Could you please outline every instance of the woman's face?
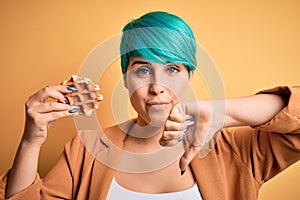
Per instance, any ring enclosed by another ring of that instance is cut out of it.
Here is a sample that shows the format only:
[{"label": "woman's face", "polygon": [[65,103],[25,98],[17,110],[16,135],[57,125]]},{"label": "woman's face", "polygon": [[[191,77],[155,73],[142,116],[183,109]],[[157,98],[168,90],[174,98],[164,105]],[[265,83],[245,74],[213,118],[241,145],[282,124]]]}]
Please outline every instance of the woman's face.
[{"label": "woman's face", "polygon": [[189,78],[188,69],[183,64],[169,63],[167,64],[151,63],[141,57],[135,57],[130,60],[125,79],[125,86],[129,92],[131,103],[138,115],[137,124],[141,126],[145,126],[149,124],[156,126],[160,126],[163,125],[169,114],[173,106],[184,99],[186,92],[190,88],[191,74]]}]

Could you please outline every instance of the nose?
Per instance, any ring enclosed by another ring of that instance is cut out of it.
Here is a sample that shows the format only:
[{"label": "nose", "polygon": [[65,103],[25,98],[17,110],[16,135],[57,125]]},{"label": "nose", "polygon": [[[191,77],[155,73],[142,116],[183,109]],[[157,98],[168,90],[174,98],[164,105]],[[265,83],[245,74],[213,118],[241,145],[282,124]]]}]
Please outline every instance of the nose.
[{"label": "nose", "polygon": [[158,95],[159,94],[164,93],[165,89],[165,87],[160,84],[156,82],[152,82],[154,83],[150,83],[150,85],[149,90],[150,94],[154,95]]},{"label": "nose", "polygon": [[164,92],[166,89],[163,83],[164,82],[166,77],[164,77],[162,72],[158,71],[160,72],[157,72],[153,74],[149,89],[149,92],[153,95],[157,95],[161,93],[165,93]]}]

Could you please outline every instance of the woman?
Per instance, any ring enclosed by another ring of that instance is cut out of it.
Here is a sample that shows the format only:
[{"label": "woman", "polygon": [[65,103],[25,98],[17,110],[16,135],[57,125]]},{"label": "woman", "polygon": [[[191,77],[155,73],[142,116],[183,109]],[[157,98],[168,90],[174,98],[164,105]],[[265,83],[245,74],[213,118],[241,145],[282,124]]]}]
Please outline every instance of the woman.
[{"label": "woman", "polygon": [[[77,110],[64,102],[64,95],[74,90],[65,86],[50,86],[42,89],[30,97],[26,104],[26,123],[24,132],[12,169],[1,177],[1,198],[22,199],[214,199],[257,199],[259,189],[263,183],[300,159],[300,109],[299,105],[300,87],[280,87],[261,92],[253,96],[226,100],[224,123],[212,122],[213,106],[210,101],[184,101],[184,93],[189,87],[196,65],[196,44],[191,29],[181,18],[165,12],[152,12],[130,22],[124,27],[121,45],[121,62],[125,86],[129,92],[131,103],[138,115],[127,129],[121,129],[118,125],[105,129],[105,135],[112,144],[108,145],[106,141],[101,141],[107,149],[108,154],[113,143],[124,151],[139,153],[147,153],[159,150],[166,146],[185,145],[187,151],[175,161],[158,169],[146,172],[135,173],[116,169],[104,164],[95,158],[85,147],[77,136],[65,146],[65,150],[58,162],[42,180],[37,174],[38,157],[42,144],[46,141],[48,125],[57,119],[71,115]],[[212,126],[219,137],[216,144],[202,160],[197,155],[203,147],[203,142]],[[135,127],[150,127],[150,133]],[[49,98],[58,99],[57,103],[45,102]],[[118,156],[110,156],[113,161],[118,160]]]}]

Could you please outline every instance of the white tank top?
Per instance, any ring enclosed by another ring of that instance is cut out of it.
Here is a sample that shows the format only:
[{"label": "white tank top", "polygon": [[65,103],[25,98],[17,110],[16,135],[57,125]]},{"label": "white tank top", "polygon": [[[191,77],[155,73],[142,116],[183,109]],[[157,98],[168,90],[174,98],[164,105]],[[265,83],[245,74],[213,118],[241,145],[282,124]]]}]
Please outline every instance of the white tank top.
[{"label": "white tank top", "polygon": [[113,177],[113,179],[108,193],[107,200],[202,200],[198,187],[196,183],[190,188],[182,191],[168,193],[154,194],[137,192],[129,190],[119,185]]}]

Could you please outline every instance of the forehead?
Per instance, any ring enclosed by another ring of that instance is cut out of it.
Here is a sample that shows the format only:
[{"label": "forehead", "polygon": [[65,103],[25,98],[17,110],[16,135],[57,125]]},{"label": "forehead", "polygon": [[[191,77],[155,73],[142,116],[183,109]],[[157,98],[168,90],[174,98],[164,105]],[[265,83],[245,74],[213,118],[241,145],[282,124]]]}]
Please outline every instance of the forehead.
[{"label": "forehead", "polygon": [[138,61],[146,62],[150,63],[152,63],[148,61],[144,58],[140,56],[134,56],[136,57],[131,57],[129,61],[129,65],[131,65],[133,62]]},{"label": "forehead", "polygon": [[132,57],[129,62],[129,66],[127,67],[129,67],[133,65],[144,64],[155,65],[159,65],[163,66],[164,65],[175,64],[180,67],[186,67],[182,64],[178,63],[167,62],[167,61],[163,63],[155,62],[153,62],[149,61],[143,57],[138,56],[136,57]]}]

